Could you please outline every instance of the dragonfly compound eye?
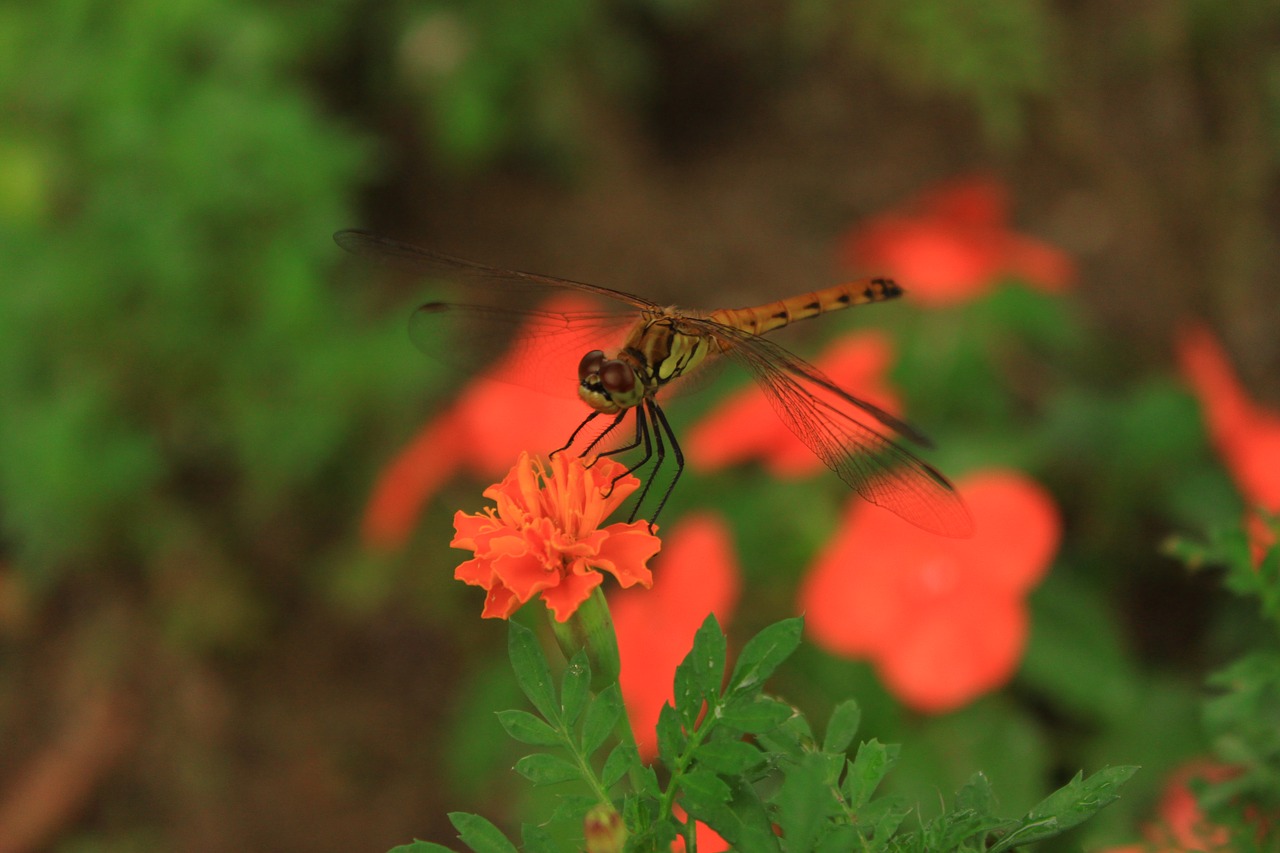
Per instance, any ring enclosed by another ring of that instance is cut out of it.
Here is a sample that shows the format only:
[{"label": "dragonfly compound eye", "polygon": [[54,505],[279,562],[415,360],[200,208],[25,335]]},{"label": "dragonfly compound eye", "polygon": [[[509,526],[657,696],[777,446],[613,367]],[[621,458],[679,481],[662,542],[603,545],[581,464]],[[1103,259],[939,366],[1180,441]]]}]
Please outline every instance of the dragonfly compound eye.
[{"label": "dragonfly compound eye", "polygon": [[599,374],[604,363],[605,359],[604,351],[596,349],[589,352],[584,355],[579,364],[578,371],[579,381],[586,381],[588,377]]},{"label": "dragonfly compound eye", "polygon": [[636,380],[634,372],[630,366],[621,361],[612,360],[604,363],[599,369],[600,381],[605,390],[611,395],[627,394],[634,389]]}]

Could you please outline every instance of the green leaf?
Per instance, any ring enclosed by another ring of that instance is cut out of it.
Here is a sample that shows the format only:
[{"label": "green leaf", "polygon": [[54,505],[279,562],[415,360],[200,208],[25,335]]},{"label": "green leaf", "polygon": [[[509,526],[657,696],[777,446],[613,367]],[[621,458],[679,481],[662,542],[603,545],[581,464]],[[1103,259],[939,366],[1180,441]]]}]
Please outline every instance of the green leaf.
[{"label": "green leaf", "polygon": [[823,751],[830,753],[844,753],[852,742],[858,730],[861,720],[861,710],[855,700],[848,700],[836,706],[832,713],[826,729],[823,745]]},{"label": "green leaf", "polygon": [[601,781],[606,791],[622,779],[633,765],[639,761],[638,752],[631,744],[619,743],[611,751],[605,762],[601,772]]},{"label": "green leaf", "polygon": [[527,755],[516,762],[515,770],[527,779],[537,785],[553,784],[581,778],[581,771],[578,766],[560,757],[544,753]]},{"label": "green leaf", "polygon": [[701,744],[693,751],[693,758],[701,768],[722,775],[738,775],[764,761],[764,755],[752,744],[738,740],[705,742]]},{"label": "green leaf", "polygon": [[781,787],[772,801],[777,809],[777,819],[789,850],[811,850],[822,833],[827,816],[836,810],[827,777],[827,770],[822,754],[810,753],[800,762],[787,767]]},{"label": "green leaf", "polygon": [[503,727],[512,738],[524,744],[539,746],[566,746],[564,736],[534,714],[520,710],[497,711],[498,719]]},{"label": "green leaf", "polygon": [[885,745],[874,739],[861,744],[854,760],[849,763],[842,788],[848,806],[852,809],[858,809],[868,802],[876,789],[896,761],[900,748],[897,744]]},{"label": "green leaf", "polygon": [[623,704],[617,683],[611,685],[599,694],[589,705],[583,726],[582,739],[582,750],[584,755],[589,756],[602,746],[617,724],[623,714]]},{"label": "green leaf", "polygon": [[956,801],[956,807],[960,810],[971,810],[980,814],[993,814],[996,807],[996,800],[989,781],[984,773],[980,771],[973,774],[963,787],[957,792]]},{"label": "green leaf", "polygon": [[1019,826],[990,849],[994,853],[1053,837],[1083,822],[1120,797],[1117,789],[1136,773],[1138,768],[1134,766],[1121,766],[1102,770],[1083,780],[1080,772],[1067,785],[1052,793],[1029,811]]},{"label": "green leaf", "polygon": [[531,630],[516,622],[511,622],[509,632],[509,654],[518,685],[533,705],[552,724],[560,722],[560,711],[554,695],[554,689],[549,665]]},{"label": "green leaf", "polygon": [[714,613],[709,613],[695,635],[691,652],[687,659],[690,664],[694,684],[700,696],[709,702],[719,694],[723,680],[727,652],[726,639],[717,621]]},{"label": "green leaf", "polygon": [[719,712],[720,725],[748,734],[762,734],[774,730],[797,713],[795,708],[786,703],[768,696],[754,695],[745,695],[729,701]]},{"label": "green leaf", "polygon": [[659,751],[659,756],[668,767],[674,769],[677,757],[682,753],[687,742],[687,737],[682,728],[678,714],[669,703],[663,707],[660,713],[657,728],[657,735]]},{"label": "green leaf", "polygon": [[764,629],[746,644],[739,655],[731,677],[728,693],[743,693],[761,688],[765,682],[781,663],[785,661],[798,647],[804,622],[798,616],[778,622]]},{"label": "green leaf", "polygon": [[479,815],[462,812],[452,812],[447,815],[450,821],[459,834],[459,838],[476,853],[517,853],[516,848],[494,824]]},{"label": "green leaf", "polygon": [[591,668],[585,651],[579,650],[568,664],[563,676],[561,692],[561,708],[566,727],[574,725],[586,704],[591,678]]},{"label": "green leaf", "polygon": [[710,771],[694,770],[678,777],[675,781],[682,795],[682,803],[690,814],[705,820],[722,812],[724,804],[730,800],[732,792],[727,783]]},{"label": "green leaf", "polygon": [[408,844],[398,845],[387,852],[389,853],[454,853],[453,849],[437,844],[416,839]]},{"label": "green leaf", "polygon": [[522,849],[523,853],[557,853],[561,849],[554,837],[541,826],[525,823],[521,829]]}]

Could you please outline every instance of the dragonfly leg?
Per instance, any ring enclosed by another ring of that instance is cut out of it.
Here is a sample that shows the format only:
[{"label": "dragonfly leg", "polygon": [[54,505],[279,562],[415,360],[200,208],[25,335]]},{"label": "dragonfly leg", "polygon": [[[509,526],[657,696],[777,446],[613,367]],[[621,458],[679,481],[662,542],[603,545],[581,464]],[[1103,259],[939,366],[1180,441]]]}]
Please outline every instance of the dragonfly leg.
[{"label": "dragonfly leg", "polygon": [[[573,431],[570,436],[565,445],[551,452],[548,457],[553,457],[557,454],[566,451],[571,447],[582,430],[601,413],[597,411],[592,411]],[[612,429],[611,425],[608,429]],[[594,446],[594,441],[591,446]],[[596,440],[598,442],[599,436]]]},{"label": "dragonfly leg", "polygon": [[[579,457],[585,457],[622,422],[628,412],[624,410],[616,415],[611,423],[595,437],[581,453]],[[632,444],[600,453],[596,458],[615,454],[638,446],[639,442],[638,438]],[[591,464],[594,464],[594,459]]]},{"label": "dragonfly leg", "polygon": [[622,478],[631,474],[638,468],[644,465],[652,456],[652,448],[649,424],[642,406],[634,407],[636,422],[635,440],[629,445],[602,453],[601,456],[612,455],[623,451],[632,449],[643,443],[644,447],[644,454],[640,461],[620,473],[612,480],[604,494],[607,497]]},{"label": "dragonfly leg", "polygon": [[684,456],[674,433],[664,413],[654,400],[649,399],[645,401],[645,406],[650,409],[655,424],[654,428],[660,450],[659,459],[659,465],[655,466],[654,473],[655,477],[662,460],[661,451],[662,443],[661,434],[665,434],[670,443],[676,466],[674,475],[663,494],[649,520],[650,532],[654,529],[658,517],[675,488],[677,482],[684,470]]},{"label": "dragonfly leg", "polygon": [[[641,406],[637,406],[637,415],[646,410],[653,419],[652,435],[655,449],[653,454],[648,453],[648,443],[646,442],[646,456],[628,471],[629,473],[644,465],[652,455],[657,455],[654,465],[639,494],[628,521],[633,523],[639,514],[648,493],[666,457],[666,448],[663,438],[663,430],[659,418],[663,417],[655,402],[651,399],[646,399]],[[656,514],[649,522],[650,531],[653,531]],[[668,426],[665,430],[670,437],[670,430]]]}]

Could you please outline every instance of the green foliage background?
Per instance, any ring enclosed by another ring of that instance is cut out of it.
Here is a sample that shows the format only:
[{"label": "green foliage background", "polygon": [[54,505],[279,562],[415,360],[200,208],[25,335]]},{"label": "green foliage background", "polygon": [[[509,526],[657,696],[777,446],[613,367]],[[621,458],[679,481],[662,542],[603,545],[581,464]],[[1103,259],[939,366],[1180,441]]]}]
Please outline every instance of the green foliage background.
[{"label": "green foliage background", "polygon": [[[1175,308],[1222,325],[1259,393],[1276,399],[1274,242],[1280,138],[1280,12],[1274,3],[1183,0],[1130,16],[1048,3],[647,0],[632,3],[403,0],[394,4],[52,0],[0,5],[0,692],[0,790],[19,800],[25,769],[97,687],[132,697],[132,725],[119,757],[85,768],[94,789],[40,839],[47,849],[383,849],[414,834],[447,838],[446,809],[538,811],[495,780],[511,762],[489,711],[510,703],[500,629],[476,621],[473,597],[449,582],[448,509],[476,501],[477,481],[451,486],[406,555],[371,556],[358,541],[359,517],[376,473],[454,386],[408,346],[403,321],[412,297],[343,262],[329,235],[347,225],[465,234],[468,214],[495,236],[527,233],[526,244],[555,239],[538,221],[610,186],[618,162],[641,173],[618,198],[733,156],[740,185],[781,181],[730,140],[771,137],[766,103],[813,123],[786,128],[787,139],[836,135],[821,99],[787,98],[807,88],[894,105],[880,133],[856,132],[872,149],[868,202],[814,201],[844,225],[935,179],[978,168],[1009,174],[1020,211],[1066,191],[1125,216],[1114,254],[1084,258],[1081,294],[1065,304],[1010,288],[941,320],[924,315],[895,319],[904,344],[897,375],[913,418],[932,427],[947,471],[997,462],[1025,468],[1053,488],[1070,522],[1059,566],[1034,598],[1036,630],[1016,689],[934,721],[903,714],[865,668],[805,650],[780,689],[818,718],[853,693],[875,737],[905,742],[898,783],[914,794],[954,790],[983,768],[1023,807],[1085,765],[1143,763],[1132,797],[1109,810],[1096,838],[1121,839],[1151,807],[1165,770],[1209,748],[1195,711],[1204,671],[1267,635],[1238,627],[1243,608],[1156,555],[1155,543],[1171,529],[1198,530],[1237,519],[1242,504],[1208,448],[1193,403],[1170,374],[1166,350]],[[778,484],[750,470],[692,484],[671,509],[713,504],[736,522],[748,580],[741,632],[770,622],[834,520],[839,483]],[[1087,248],[1090,222],[1064,215],[1055,232]],[[1126,125],[1130,103],[1151,96],[1168,112]],[[581,231],[558,250],[600,252]],[[814,183],[849,164],[816,158]],[[1128,311],[1139,314],[1133,337],[1112,334]],[[822,245],[832,233],[813,227],[796,246]],[[245,806],[260,784],[278,799]]]}]

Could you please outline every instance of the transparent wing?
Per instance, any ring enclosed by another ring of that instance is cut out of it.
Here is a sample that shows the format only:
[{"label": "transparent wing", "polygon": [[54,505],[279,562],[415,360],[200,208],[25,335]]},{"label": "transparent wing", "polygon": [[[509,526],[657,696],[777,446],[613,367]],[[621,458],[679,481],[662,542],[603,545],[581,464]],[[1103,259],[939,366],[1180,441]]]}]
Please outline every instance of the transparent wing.
[{"label": "transparent wing", "polygon": [[486,303],[492,299],[505,301],[514,297],[540,301],[567,292],[586,294],[614,303],[613,311],[633,310],[662,310],[660,305],[635,295],[596,285],[527,272],[497,268],[417,247],[362,230],[351,229],[335,232],[334,239],[339,246],[353,254],[402,271],[467,285],[467,292],[480,295],[472,301]]},{"label": "transparent wing", "polygon": [[918,431],[884,411],[845,392],[817,368],[763,337],[701,318],[691,322],[707,334],[727,343],[726,356],[749,370],[782,421],[839,477],[868,501],[889,510],[925,530],[946,536],[964,537],[972,534],[973,521],[953,485],[938,471],[855,416],[868,416],[912,439],[924,439]]},{"label": "transparent wing", "polygon": [[465,302],[429,302],[419,307],[410,318],[410,336],[417,348],[439,362],[456,367],[467,377],[483,370],[485,377],[563,397],[577,398],[577,366],[583,354],[595,348],[615,353],[642,311],[658,309],[654,302],[608,288],[554,277],[497,268],[427,250],[364,231],[348,230],[334,234],[335,242],[349,252],[387,267],[449,283]]},{"label": "transparent wing", "polygon": [[457,367],[468,376],[483,370],[486,378],[529,388],[563,398],[577,399],[578,365],[583,355],[596,348],[615,353],[636,317],[615,314],[573,310],[585,301],[564,296],[548,301],[543,309],[520,309],[436,302],[420,306],[410,318],[409,335],[417,348],[439,362]]}]

